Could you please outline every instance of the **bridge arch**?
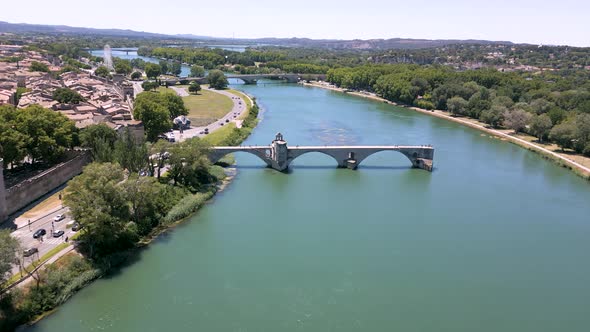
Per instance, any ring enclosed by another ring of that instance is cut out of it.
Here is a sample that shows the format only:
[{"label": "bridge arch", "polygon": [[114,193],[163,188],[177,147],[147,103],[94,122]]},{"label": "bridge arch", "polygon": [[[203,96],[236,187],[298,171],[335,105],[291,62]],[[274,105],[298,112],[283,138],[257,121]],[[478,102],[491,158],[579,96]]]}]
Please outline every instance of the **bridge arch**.
[{"label": "bridge arch", "polygon": [[[373,151],[363,154],[357,154],[357,157],[355,158],[357,166],[361,166],[359,165],[364,162],[366,159],[370,159],[370,157],[374,156],[383,152],[392,152],[396,154],[400,154],[404,156],[411,162],[411,167],[417,167],[416,163],[418,158],[419,158],[418,153],[415,152],[411,153],[401,150],[387,149],[380,149],[382,150],[377,150]],[[403,159],[403,157],[400,158]]]},{"label": "bridge arch", "polygon": [[237,149],[232,149],[214,150],[209,154],[209,158],[212,163],[216,163],[226,155],[239,152],[246,153],[256,156],[261,160],[268,166],[272,166],[272,162],[270,158],[270,148],[262,148],[253,150],[251,149],[245,149],[235,148]]},{"label": "bridge arch", "polygon": [[306,150],[294,152],[297,150],[293,150],[291,151],[290,152],[290,156],[288,160],[288,165],[290,165],[293,161],[302,156],[308,154],[313,153],[317,153],[325,155],[330,157],[334,160],[335,160],[338,166],[341,167],[345,166],[345,160],[341,160],[340,156],[337,155],[333,153],[327,151],[317,150]]}]

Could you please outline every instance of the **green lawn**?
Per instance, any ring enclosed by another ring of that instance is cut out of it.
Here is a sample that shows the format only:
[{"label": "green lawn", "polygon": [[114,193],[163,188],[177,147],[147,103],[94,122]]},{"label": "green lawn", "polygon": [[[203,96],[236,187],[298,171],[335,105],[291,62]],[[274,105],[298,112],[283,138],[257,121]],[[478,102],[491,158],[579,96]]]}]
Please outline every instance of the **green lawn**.
[{"label": "green lawn", "polygon": [[212,145],[215,146],[221,145],[222,142],[231,132],[236,127],[234,122],[231,122],[226,125],[205,136],[203,139]]},{"label": "green lawn", "polygon": [[197,95],[190,94],[192,95],[183,98],[185,105],[189,110],[188,118],[190,119],[193,126],[198,126],[207,125],[221,118],[231,111],[233,104],[231,99],[221,94],[209,91],[203,90]]}]

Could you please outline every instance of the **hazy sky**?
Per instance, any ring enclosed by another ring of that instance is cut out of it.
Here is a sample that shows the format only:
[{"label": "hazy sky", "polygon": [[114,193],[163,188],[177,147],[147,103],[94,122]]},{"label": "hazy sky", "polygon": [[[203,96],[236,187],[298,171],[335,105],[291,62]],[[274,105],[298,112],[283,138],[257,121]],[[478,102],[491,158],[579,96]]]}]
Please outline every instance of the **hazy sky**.
[{"label": "hazy sky", "polygon": [[390,38],[471,39],[505,40],[538,44],[551,44],[583,46],[590,46],[590,0],[562,0],[558,1],[540,0],[404,0],[364,0],[299,0],[295,1],[267,0],[242,1],[238,0],[174,0],[170,1],[152,0],[102,0],[98,1],[52,0],[22,0],[18,1],[3,1],[0,20],[15,23],[56,24],[100,28],[118,28],[170,34],[187,33],[219,37],[254,38],[259,37],[296,37],[350,39]]}]

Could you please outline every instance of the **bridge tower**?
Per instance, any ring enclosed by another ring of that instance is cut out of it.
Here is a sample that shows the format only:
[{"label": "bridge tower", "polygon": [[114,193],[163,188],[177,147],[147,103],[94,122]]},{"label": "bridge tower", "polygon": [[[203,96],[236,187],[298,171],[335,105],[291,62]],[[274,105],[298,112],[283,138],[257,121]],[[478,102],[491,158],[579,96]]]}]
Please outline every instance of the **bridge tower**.
[{"label": "bridge tower", "polygon": [[287,143],[284,139],[282,133],[277,133],[275,138],[272,142],[271,147],[271,151],[272,167],[280,171],[283,171],[288,168],[288,150]]}]

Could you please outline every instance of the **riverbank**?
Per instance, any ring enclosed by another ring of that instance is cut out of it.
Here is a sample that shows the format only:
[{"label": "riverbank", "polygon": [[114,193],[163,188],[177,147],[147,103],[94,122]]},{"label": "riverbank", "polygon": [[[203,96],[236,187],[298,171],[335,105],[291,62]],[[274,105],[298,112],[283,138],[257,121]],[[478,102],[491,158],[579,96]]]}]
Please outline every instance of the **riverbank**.
[{"label": "riverbank", "polygon": [[532,142],[537,139],[532,136],[524,134],[514,135],[511,130],[502,130],[489,128],[487,125],[474,119],[455,117],[446,112],[439,110],[430,110],[422,109],[417,107],[404,105],[389,101],[372,93],[364,91],[353,91],[340,88],[325,82],[303,82],[302,85],[330,90],[390,104],[395,106],[402,107],[464,125],[491,135],[499,139],[507,141],[520,146],[526,149],[540,154],[545,158],[573,171],[578,175],[590,181],[590,158],[575,154],[570,154],[552,151],[538,143]]},{"label": "riverbank", "polygon": [[[33,324],[50,315],[78,291],[95,280],[118,271],[121,267],[133,263],[139,252],[161,236],[185,221],[195,213],[204,205],[211,201],[215,194],[224,190],[234,177],[236,172],[235,168],[223,168],[217,165],[212,165],[209,172],[218,180],[203,191],[185,196],[172,208],[162,220],[160,225],[153,228],[151,232],[140,239],[132,249],[116,253],[98,262],[90,263],[86,258],[80,258],[85,266],[83,271],[68,276],[70,282],[63,283],[64,289],[56,289],[56,294],[51,295],[55,300],[54,304],[30,311],[26,308],[18,309],[25,303],[32,303],[37,300],[36,293],[39,293],[38,287],[34,289],[36,294],[28,295],[33,289],[23,288],[24,295],[17,298],[16,302],[10,302],[14,313],[19,311],[19,315],[4,315],[5,305],[0,308],[0,330],[5,331],[13,330],[19,324]],[[234,129],[224,137],[222,141],[239,143],[246,139],[257,123],[258,108],[255,102],[249,98],[242,101],[247,107],[243,128]],[[68,271],[73,268],[69,262],[70,255],[53,259],[51,264],[47,264],[39,273],[43,275],[57,266],[60,271]],[[227,159],[225,164],[230,164],[232,159]],[[43,282],[41,288],[49,288]]]}]

